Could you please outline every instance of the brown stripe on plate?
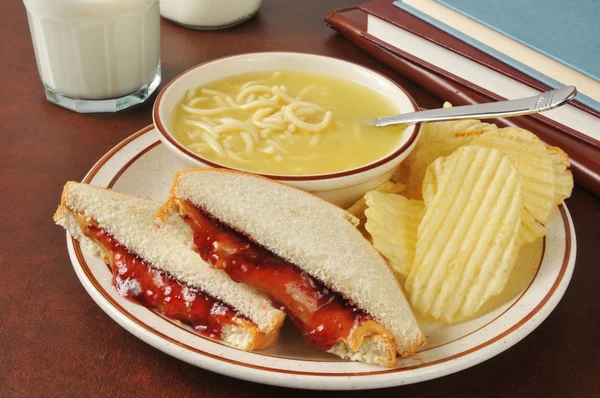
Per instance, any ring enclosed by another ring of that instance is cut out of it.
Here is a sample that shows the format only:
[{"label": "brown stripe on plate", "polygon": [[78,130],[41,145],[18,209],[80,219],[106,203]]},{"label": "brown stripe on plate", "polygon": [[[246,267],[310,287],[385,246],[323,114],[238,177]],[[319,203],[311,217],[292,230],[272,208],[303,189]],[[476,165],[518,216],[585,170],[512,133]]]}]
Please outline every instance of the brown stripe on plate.
[{"label": "brown stripe on plate", "polygon": [[84,178],[83,183],[89,183],[93,177],[97,174],[98,170],[115,154],[128,144],[136,139],[141,136],[154,129],[154,125],[150,125],[134,133],[122,141],[114,147],[99,160],[86,175]]},{"label": "brown stripe on plate", "polygon": [[[278,373],[292,374],[312,376],[338,376],[342,377],[355,376],[367,376],[401,372],[427,367],[459,358],[484,348],[507,336],[518,329],[540,311],[555,293],[566,272],[572,247],[572,239],[565,207],[560,204],[559,208],[565,231],[565,253],[559,274],[544,298],[525,316],[513,326],[495,337],[477,346],[451,356],[434,361],[413,366],[370,372],[344,373],[332,373],[291,371],[249,364],[209,353],[190,346],[172,338],[156,330],[135,317],[121,306],[100,284],[91,271],[82,254],[80,245],[75,239],[71,238],[75,253],[80,265],[88,279],[102,296],[107,301],[127,318],[150,333],[155,335],[169,342],[192,352],[225,362],[244,367]],[[83,183],[89,183],[105,163],[121,149],[135,139],[152,130],[154,126],[150,125],[132,135],[117,145],[97,162],[84,179]],[[126,163],[118,173],[119,178],[133,162],[159,143],[155,142],[141,152],[133,159]],[[252,354],[279,358],[284,360],[299,361],[298,359],[292,359],[252,352]],[[541,264],[541,260],[536,274],[523,294],[519,297],[518,301],[530,287],[537,276]],[[176,324],[170,323],[198,337],[202,337]],[[111,182],[114,185],[118,179],[114,176]],[[477,330],[455,340],[458,340],[476,332]],[[323,362],[321,361],[301,360],[312,362]],[[544,241],[544,253],[545,251],[545,239]]]},{"label": "brown stripe on plate", "polygon": [[126,163],[115,175],[106,187],[111,190],[118,180],[127,169],[140,158],[152,149],[162,143],[160,141],[156,141],[142,150]]},{"label": "brown stripe on plate", "polygon": [[[546,237],[543,237],[543,243],[542,254],[538,263],[535,274],[526,288],[510,306],[500,314],[475,330],[448,342],[434,346],[418,351],[418,353],[422,353],[451,344],[457,341],[475,333],[484,328],[501,317],[520,301],[521,299],[528,291],[540,270],[544,257],[546,241]],[[126,163],[116,174],[106,188],[111,189],[128,168],[140,158],[161,142],[157,141],[142,150]],[[218,340],[208,338],[208,337],[199,335],[183,325],[174,321],[151,309],[147,310],[175,326],[188,333],[208,340],[217,344],[239,350],[238,348],[232,347]],[[290,359],[298,361],[315,362],[333,362],[328,360],[312,359],[292,358],[284,356],[261,353],[261,355],[275,358]],[[152,130],[144,130],[144,133]],[[125,145],[130,142],[129,140]],[[109,159],[108,157],[105,162]]]}]

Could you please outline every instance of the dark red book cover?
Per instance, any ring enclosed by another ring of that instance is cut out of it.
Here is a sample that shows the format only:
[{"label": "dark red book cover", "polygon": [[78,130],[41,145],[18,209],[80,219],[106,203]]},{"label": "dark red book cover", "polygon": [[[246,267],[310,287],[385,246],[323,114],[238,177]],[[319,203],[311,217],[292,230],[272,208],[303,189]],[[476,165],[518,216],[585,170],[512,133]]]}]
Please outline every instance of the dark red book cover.
[{"label": "dark red book cover", "polygon": [[[495,68],[509,68],[504,73],[539,90],[551,89],[533,79],[426,23],[394,6],[391,1],[378,0],[361,6],[329,11],[325,18],[325,23],[340,33],[364,51],[393,69],[407,79],[411,80],[437,97],[449,101],[455,105],[465,105],[502,100],[505,99],[482,88],[448,73],[440,68],[424,62],[416,57],[377,39],[367,33],[367,12],[383,19],[390,20],[389,15],[394,15],[394,24],[413,33],[458,52],[473,59],[478,55],[473,50],[491,59],[481,58],[476,61],[484,64],[488,61],[496,63]],[[579,132],[575,131],[538,114],[511,118],[492,120],[500,126],[518,126],[534,132],[547,144],[560,147],[569,154],[576,183],[600,198],[600,147],[596,141]],[[596,112],[578,103],[572,103],[580,108],[598,116]],[[454,50],[451,46],[455,44],[468,47],[469,49]]]}]

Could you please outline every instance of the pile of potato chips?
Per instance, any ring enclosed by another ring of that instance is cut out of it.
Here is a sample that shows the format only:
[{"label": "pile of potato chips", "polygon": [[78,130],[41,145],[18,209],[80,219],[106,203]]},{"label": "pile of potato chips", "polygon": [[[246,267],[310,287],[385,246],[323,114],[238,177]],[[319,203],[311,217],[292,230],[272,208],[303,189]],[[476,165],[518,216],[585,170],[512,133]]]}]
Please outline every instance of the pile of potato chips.
[{"label": "pile of potato chips", "polygon": [[568,157],[560,148],[546,146],[531,132],[518,128],[502,128],[475,120],[423,124],[418,145],[396,173],[393,180],[368,193],[348,210],[364,222],[364,232],[372,241],[374,246],[387,260],[392,269],[402,276],[412,305],[425,316],[450,324],[464,321],[473,316],[489,298],[502,292],[522,246],[546,235],[545,226],[556,206],[571,195],[573,184]]}]

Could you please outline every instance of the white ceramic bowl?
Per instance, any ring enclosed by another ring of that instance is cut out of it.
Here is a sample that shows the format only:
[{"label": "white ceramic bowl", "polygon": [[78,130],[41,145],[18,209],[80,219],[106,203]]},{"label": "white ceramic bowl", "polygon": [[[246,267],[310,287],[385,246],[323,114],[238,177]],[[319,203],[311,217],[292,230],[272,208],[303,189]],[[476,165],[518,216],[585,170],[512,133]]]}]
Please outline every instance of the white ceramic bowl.
[{"label": "white ceramic bowl", "polygon": [[[160,134],[160,139],[172,153],[177,168],[212,167],[231,168],[213,162],[189,150],[178,142],[170,128],[172,112],[188,89],[195,88],[223,78],[244,73],[283,70],[303,71],[336,76],[364,85],[388,98],[397,109],[398,113],[414,112],[418,110],[416,103],[403,88],[383,75],[361,66],[334,58],[302,53],[266,52],[239,55],[216,59],[187,70],[165,86],[156,99],[153,111],[154,124]],[[349,206],[368,191],[373,189],[389,179],[401,162],[406,158],[417,142],[418,127],[413,125],[406,129],[401,140],[386,156],[363,166],[335,173],[299,176],[263,174],[268,177],[313,193],[333,203],[343,207]]]}]

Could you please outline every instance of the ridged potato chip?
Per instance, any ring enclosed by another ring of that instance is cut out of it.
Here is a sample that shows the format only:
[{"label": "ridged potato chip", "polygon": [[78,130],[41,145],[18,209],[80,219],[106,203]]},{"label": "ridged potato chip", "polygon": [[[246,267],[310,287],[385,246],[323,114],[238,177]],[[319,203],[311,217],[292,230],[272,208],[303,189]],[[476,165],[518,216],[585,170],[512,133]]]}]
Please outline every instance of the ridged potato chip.
[{"label": "ridged potato chip", "polygon": [[[427,168],[426,174],[423,183],[423,198],[426,208],[430,205],[437,192],[438,185],[441,180],[444,169],[444,163],[447,157],[440,157]],[[521,243],[523,244],[530,243],[546,235],[546,228],[535,219],[528,210],[524,208],[522,216],[522,226],[519,234]]]},{"label": "ridged potato chip", "polygon": [[401,195],[371,191],[365,195],[366,203],[368,207],[365,211],[367,219],[365,226],[372,238],[373,245],[388,261],[393,270],[406,277],[409,272],[414,259],[418,228],[426,208],[422,201],[412,200],[406,198]]},{"label": "ridged potato chip", "polygon": [[422,199],[422,183],[427,167],[438,158],[443,156],[447,156],[451,154],[460,147],[468,144],[475,138],[487,132],[498,130],[497,125],[485,123],[478,120],[463,120],[461,121],[426,123],[421,128],[420,137],[416,147],[405,161],[410,170],[407,182],[407,188],[404,194],[408,197],[414,199]]},{"label": "ridged potato chip", "polygon": [[444,173],[438,184],[438,190],[426,211],[418,230],[415,258],[405,285],[414,308],[425,315],[450,324],[465,320],[474,315],[489,297],[499,294],[504,288],[517,256],[520,245],[519,234],[524,204],[520,173],[508,157],[496,149],[474,146],[467,146],[459,149],[445,160]]},{"label": "ridged potato chip", "polygon": [[[390,180],[391,181],[397,183],[401,183],[405,185],[406,185],[407,182],[410,174],[410,167],[409,160],[407,159],[401,163],[392,176]],[[409,153],[409,157],[410,159],[410,155]]]},{"label": "ridged potato chip", "polygon": [[547,146],[547,149],[550,154],[553,164],[555,175],[555,204],[560,205],[565,199],[570,197],[574,186],[573,176],[569,169],[570,165],[570,162],[567,154],[558,147]]},{"label": "ridged potato chip", "polygon": [[[360,220],[366,220],[365,211],[367,208],[365,197],[362,197],[349,208],[345,210]],[[403,192],[406,188],[405,184],[399,183],[394,183],[390,181],[386,181],[381,185],[376,188],[375,191],[385,193],[393,193],[397,194]]]},{"label": "ridged potato chip", "polygon": [[471,144],[497,149],[506,154],[515,165],[523,179],[524,201],[525,207],[537,221],[545,225],[555,207],[555,175],[553,162],[546,147],[539,138],[527,130],[514,127],[509,128],[503,128],[493,132],[484,134],[474,139]]},{"label": "ridged potato chip", "polygon": [[544,237],[546,235],[547,231],[544,225],[537,221],[528,210],[524,208],[519,236],[521,244],[525,244],[533,242],[540,238]]},{"label": "ridged potato chip", "polygon": [[437,192],[439,182],[440,182],[443,174],[446,157],[440,157],[437,159],[427,167],[425,176],[423,180],[422,195],[425,205],[428,207],[433,200]]}]

